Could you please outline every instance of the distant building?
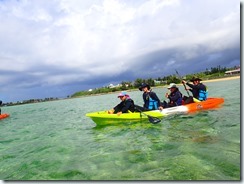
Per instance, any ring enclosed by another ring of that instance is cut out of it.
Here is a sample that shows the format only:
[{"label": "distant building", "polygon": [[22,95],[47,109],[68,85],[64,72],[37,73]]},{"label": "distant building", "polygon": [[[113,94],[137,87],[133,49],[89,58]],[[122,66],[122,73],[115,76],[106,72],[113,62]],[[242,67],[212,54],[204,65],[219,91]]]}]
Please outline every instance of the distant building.
[{"label": "distant building", "polygon": [[109,84],[108,87],[110,88],[114,88],[122,86],[120,85],[122,84],[112,85],[114,84]]},{"label": "distant building", "polygon": [[225,75],[233,75],[240,74],[240,68],[236,68],[238,69],[227,71],[226,70]]},{"label": "distant building", "polygon": [[108,86],[109,88],[113,88],[116,87],[112,84],[109,84]]},{"label": "distant building", "polygon": [[154,79],[154,83],[157,84],[161,84],[161,81],[155,80]]},{"label": "distant building", "polygon": [[159,80],[161,81],[157,80],[154,80],[154,82],[156,85],[163,84],[167,84],[167,81],[165,81]]}]

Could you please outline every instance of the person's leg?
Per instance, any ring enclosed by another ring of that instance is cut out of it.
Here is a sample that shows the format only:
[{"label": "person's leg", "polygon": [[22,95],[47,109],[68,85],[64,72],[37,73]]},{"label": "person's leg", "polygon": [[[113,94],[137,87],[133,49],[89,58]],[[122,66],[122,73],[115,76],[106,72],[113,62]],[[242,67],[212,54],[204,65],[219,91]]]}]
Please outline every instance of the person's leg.
[{"label": "person's leg", "polygon": [[137,105],[135,105],[135,112],[147,111],[149,110],[141,106]]},{"label": "person's leg", "polygon": [[120,110],[117,106],[116,108],[115,106],[113,114],[117,114]]},{"label": "person's leg", "polygon": [[194,103],[193,98],[192,96],[188,97],[184,102],[184,104],[187,104]]},{"label": "person's leg", "polygon": [[164,100],[161,104],[161,105],[163,108],[167,108],[168,107],[168,103],[165,101]]}]

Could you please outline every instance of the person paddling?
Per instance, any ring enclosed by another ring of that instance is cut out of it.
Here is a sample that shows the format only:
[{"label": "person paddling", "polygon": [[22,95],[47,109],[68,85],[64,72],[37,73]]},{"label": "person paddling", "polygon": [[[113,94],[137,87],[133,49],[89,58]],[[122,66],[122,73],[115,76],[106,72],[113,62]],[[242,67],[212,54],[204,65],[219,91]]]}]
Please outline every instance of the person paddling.
[{"label": "person paddling", "polygon": [[142,111],[159,110],[157,109],[162,110],[163,108],[159,99],[155,92],[153,92],[148,84],[144,83],[143,82],[139,88],[140,91],[143,91],[143,95],[142,95],[144,103],[143,107],[136,105],[135,107],[139,109],[141,111]]},{"label": "person paddling", "polygon": [[191,91],[193,95],[193,101],[205,101],[207,99],[208,95],[207,87],[203,84],[201,82],[202,80],[201,79],[197,77],[193,77],[190,81],[194,83],[193,84],[189,84],[191,83],[184,81],[186,80],[182,80],[182,83],[187,85],[191,88],[190,89],[186,89]]},{"label": "person paddling", "polygon": [[126,92],[122,91],[118,96],[119,99],[120,97],[121,102],[112,109],[107,112],[110,114],[117,114],[119,115],[123,113],[133,112],[135,111],[134,102]]},{"label": "person paddling", "polygon": [[165,100],[163,103],[163,108],[167,108],[177,106],[182,105],[182,94],[179,90],[175,83],[171,83],[168,88],[170,91],[170,93],[166,93],[165,96],[165,97],[169,99],[169,100],[168,104]]}]

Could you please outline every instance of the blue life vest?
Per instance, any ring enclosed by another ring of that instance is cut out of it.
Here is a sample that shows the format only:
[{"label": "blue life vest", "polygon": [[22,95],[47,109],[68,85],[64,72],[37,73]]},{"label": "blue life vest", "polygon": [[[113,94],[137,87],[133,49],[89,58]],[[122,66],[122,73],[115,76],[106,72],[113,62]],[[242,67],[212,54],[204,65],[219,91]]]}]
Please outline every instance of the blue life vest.
[{"label": "blue life vest", "polygon": [[158,103],[155,99],[154,101],[150,96],[149,98],[149,104],[148,109],[151,110],[157,110],[158,108]]},{"label": "blue life vest", "polygon": [[208,91],[206,90],[207,91],[201,90],[199,90],[199,98],[197,98],[201,101],[205,101],[207,99],[208,95]]}]

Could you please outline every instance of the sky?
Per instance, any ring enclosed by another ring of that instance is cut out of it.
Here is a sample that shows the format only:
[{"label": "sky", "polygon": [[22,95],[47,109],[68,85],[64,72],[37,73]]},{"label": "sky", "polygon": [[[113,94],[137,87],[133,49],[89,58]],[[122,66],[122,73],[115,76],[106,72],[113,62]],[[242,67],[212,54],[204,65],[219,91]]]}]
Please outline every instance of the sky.
[{"label": "sky", "polygon": [[157,78],[175,74],[175,68],[182,75],[203,71],[219,65],[223,67],[231,67],[240,65],[240,1],[234,0],[140,0],[133,1],[127,0],[33,0],[0,0],[0,95],[0,99],[4,102],[14,102],[31,99],[54,97],[63,98],[71,95],[78,91],[102,87],[111,84],[117,84],[123,81],[133,81],[138,78]]}]

